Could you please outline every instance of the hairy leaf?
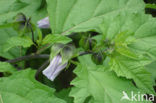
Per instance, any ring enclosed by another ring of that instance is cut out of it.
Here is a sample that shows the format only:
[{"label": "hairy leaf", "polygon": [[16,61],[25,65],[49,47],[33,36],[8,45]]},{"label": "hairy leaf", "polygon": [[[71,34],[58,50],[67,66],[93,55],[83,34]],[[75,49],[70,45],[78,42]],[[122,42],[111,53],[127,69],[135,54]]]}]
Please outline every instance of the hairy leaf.
[{"label": "hairy leaf", "polygon": [[63,35],[69,34],[73,32],[93,30],[97,29],[98,25],[103,21],[103,17],[113,17],[117,15],[118,13],[123,12],[136,12],[140,11],[143,12],[144,4],[142,0],[47,0],[48,8],[48,12],[50,17],[51,29],[52,29],[54,34],[65,34]]},{"label": "hairy leaf", "polygon": [[112,58],[111,59],[111,63],[110,61],[111,69],[114,70],[117,74],[119,76],[123,76],[127,78],[128,79],[133,79],[138,87],[145,91],[147,93],[151,93],[155,94],[153,87],[154,83],[154,81],[152,81],[152,78],[150,73],[146,71],[143,65],[146,64],[147,61],[137,60],[129,58],[119,55],[120,56],[116,56]]},{"label": "hairy leaf", "polygon": [[3,103],[20,103],[21,101],[25,103],[66,103],[66,102],[60,99],[55,96],[54,95],[54,89],[48,87],[43,85],[35,80],[34,77],[34,75],[35,71],[30,69],[26,69],[28,70],[25,70],[14,73],[15,74],[7,78],[1,78],[0,81],[0,91],[1,101],[3,101]]},{"label": "hairy leaf", "polygon": [[6,46],[5,44],[6,48],[5,46],[5,51],[7,51],[12,48],[15,47],[16,47],[20,46],[25,48],[29,47],[33,44],[32,40],[28,37],[13,37],[9,39],[8,40]]},{"label": "hairy leaf", "polygon": [[[104,19],[103,23],[100,27],[103,34],[103,38],[107,39],[113,42],[115,42],[115,48],[114,46],[115,52],[110,57],[111,61],[110,64],[110,68],[116,72],[118,76],[123,76],[129,79],[133,79],[138,87],[144,90],[148,93],[154,93],[153,85],[153,81],[151,77],[151,74],[146,71],[144,67],[146,65],[152,62],[155,54],[155,52],[154,52],[156,49],[152,47],[156,46],[156,32],[154,28],[155,28],[155,19],[154,19],[150,16],[146,15],[142,13],[121,13],[115,17],[110,18],[106,17]],[[148,50],[150,47],[151,51]]]},{"label": "hairy leaf", "polygon": [[[108,71],[106,71],[101,68],[99,68],[95,66],[90,66],[87,62],[83,61],[80,62],[86,62],[82,64],[79,64],[74,72],[76,73],[77,77],[73,80],[71,84],[75,86],[72,90],[70,94],[70,96],[73,96],[74,98],[74,103],[122,103],[131,103],[131,101],[129,100],[121,100],[123,91],[125,91],[131,99],[131,93],[132,91],[135,93],[141,92],[141,90],[137,89],[130,81],[125,79],[126,78],[121,78],[117,77],[115,73]],[[133,102],[136,103],[140,103],[142,102],[136,101]],[[143,102],[146,103],[146,101]],[[87,101],[89,102],[86,102]]]}]

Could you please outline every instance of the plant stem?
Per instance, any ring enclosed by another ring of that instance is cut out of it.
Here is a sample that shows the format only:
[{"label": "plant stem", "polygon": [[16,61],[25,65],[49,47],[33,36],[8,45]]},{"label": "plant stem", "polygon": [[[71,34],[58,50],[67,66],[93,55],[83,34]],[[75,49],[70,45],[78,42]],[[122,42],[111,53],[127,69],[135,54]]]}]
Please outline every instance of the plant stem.
[{"label": "plant stem", "polygon": [[81,52],[80,51],[79,56],[82,56],[88,54],[93,54],[93,52],[89,51],[85,52]]},{"label": "plant stem", "polygon": [[50,44],[48,44],[44,46],[37,51],[36,54],[40,54],[41,53],[49,47],[50,47]]},{"label": "plant stem", "polygon": [[26,60],[32,59],[41,58],[45,59],[49,58],[49,55],[47,54],[37,54],[33,55],[30,55],[24,56],[10,60],[4,61],[10,63],[15,63]]},{"label": "plant stem", "polygon": [[27,25],[30,29],[32,34],[32,40],[34,44],[35,46],[36,44],[34,37],[34,30],[33,32],[32,24],[30,22],[31,18],[28,18]]},{"label": "plant stem", "polygon": [[[32,55],[28,55],[17,58],[10,60],[5,61],[5,62],[12,63],[16,63],[22,61],[33,59],[41,58],[46,59],[48,59],[50,55],[48,54],[34,54]],[[91,52],[81,52],[80,51],[79,56],[82,56],[88,54],[94,54]]]},{"label": "plant stem", "polygon": [[36,80],[39,80],[38,77],[41,71],[43,71],[43,68],[44,70],[49,63],[49,60],[47,60],[47,61],[43,63],[39,69],[37,71],[35,75]]}]

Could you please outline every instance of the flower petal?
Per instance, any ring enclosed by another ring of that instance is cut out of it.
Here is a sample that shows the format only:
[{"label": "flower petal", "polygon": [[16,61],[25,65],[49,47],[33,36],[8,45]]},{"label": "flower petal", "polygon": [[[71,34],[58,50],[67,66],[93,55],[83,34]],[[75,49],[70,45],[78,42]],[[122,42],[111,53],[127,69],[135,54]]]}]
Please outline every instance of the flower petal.
[{"label": "flower petal", "polygon": [[47,18],[42,19],[37,22],[39,28],[50,28],[49,17],[45,17]]},{"label": "flower petal", "polygon": [[63,64],[62,63],[62,57],[59,55],[58,55],[54,57],[52,61],[51,61],[49,66],[42,72],[46,77],[52,81],[56,78],[56,77],[67,65],[67,63]]},{"label": "flower petal", "polygon": [[55,72],[51,75],[50,80],[53,81],[60,73],[67,65],[69,63],[64,63],[66,64],[60,65],[58,66]]}]

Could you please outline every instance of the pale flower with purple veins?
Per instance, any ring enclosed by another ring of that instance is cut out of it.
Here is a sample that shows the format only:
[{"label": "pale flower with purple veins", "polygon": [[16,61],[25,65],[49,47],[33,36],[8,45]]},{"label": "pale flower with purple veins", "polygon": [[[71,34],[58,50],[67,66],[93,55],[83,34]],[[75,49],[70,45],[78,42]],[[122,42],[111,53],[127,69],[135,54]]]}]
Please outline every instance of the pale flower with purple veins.
[{"label": "pale flower with purple veins", "polygon": [[42,19],[37,22],[38,27],[41,28],[50,28],[49,17],[46,17]]},{"label": "pale flower with purple veins", "polygon": [[46,77],[52,81],[54,81],[54,80],[59,74],[67,65],[69,63],[66,63],[62,64],[62,57],[59,55],[58,55],[54,57],[51,61],[48,67],[42,72]]}]

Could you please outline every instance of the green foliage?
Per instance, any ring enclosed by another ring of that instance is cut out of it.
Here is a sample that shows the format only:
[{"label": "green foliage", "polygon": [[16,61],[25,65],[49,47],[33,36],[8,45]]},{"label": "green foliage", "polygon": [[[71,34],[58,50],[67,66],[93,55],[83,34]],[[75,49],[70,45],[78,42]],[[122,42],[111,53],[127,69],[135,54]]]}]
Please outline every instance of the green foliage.
[{"label": "green foliage", "polygon": [[123,76],[129,79],[133,79],[138,87],[145,91],[147,93],[154,93],[153,84],[154,86],[153,80],[152,82],[151,74],[145,70],[144,66],[142,65],[146,64],[146,59],[145,61],[132,59],[124,57],[125,56],[118,55],[120,56],[117,56],[113,58],[112,59],[110,63],[111,63],[111,69],[115,71],[116,72],[118,76]]},{"label": "green foliage", "polygon": [[31,16],[32,18],[32,20],[35,24],[36,22],[36,21],[40,19],[46,15],[46,11],[45,8],[40,9],[40,8],[42,1],[43,0],[1,0],[0,3],[0,8],[1,6],[0,13],[0,25],[7,23],[5,22],[9,22],[13,21],[13,16],[14,18],[17,14],[22,12],[23,13],[27,15],[27,16]]},{"label": "green foliage", "polygon": [[146,4],[146,8],[156,9],[156,4]]},{"label": "green foliage", "polygon": [[69,97],[69,95],[67,94],[69,94],[71,90],[69,89],[64,89],[54,94],[56,95],[56,96],[64,100],[68,103],[73,103],[73,98]]},{"label": "green foliage", "polygon": [[13,73],[17,71],[15,68],[15,66],[14,68],[11,64],[4,62],[0,62],[0,72],[4,72]]},{"label": "green foliage", "polygon": [[[30,69],[28,69],[26,70],[20,71],[15,73],[11,76],[7,78],[1,78],[0,81],[0,93],[1,101],[3,101],[3,103],[15,103],[19,102],[26,103],[44,103],[42,102],[49,103],[66,103],[66,102],[56,97],[53,93],[54,93],[54,89],[48,87],[38,82],[34,79],[34,75],[35,71]],[[9,95],[9,99],[8,97]]]},{"label": "green foliage", "polygon": [[[78,103],[152,103],[149,101],[130,100],[122,99],[125,92],[131,98],[132,92],[135,94],[151,94],[156,95],[153,85],[155,87],[156,73],[156,19],[149,15],[145,14],[144,8],[155,8],[155,6],[150,4],[145,5],[144,0],[1,0],[0,4],[0,77],[0,103]],[[47,54],[50,54],[50,59],[52,59],[59,54],[62,58],[62,64],[69,62],[68,63],[67,70],[61,70],[66,67],[58,65],[58,60],[55,61],[48,66],[50,76],[59,75],[53,82],[48,80],[42,73],[48,64],[49,63]],[[37,27],[37,21],[49,15],[50,23],[50,29],[41,29]],[[21,18],[15,21],[15,18],[18,13],[23,13],[27,18],[31,18],[31,23],[29,20],[25,21]],[[9,59],[14,59],[13,61],[28,60],[15,64],[10,64],[6,62]],[[30,30],[29,29],[29,34],[26,29],[28,26]],[[16,58],[23,55],[25,57]],[[42,52],[47,55],[41,55]],[[17,68],[21,68],[19,72]],[[51,71],[55,71],[55,73],[51,73]],[[43,62],[47,59],[46,63]],[[32,69],[38,69],[37,71]],[[50,70],[52,68],[55,70]]]},{"label": "green foliage", "polygon": [[33,43],[31,39],[27,37],[13,37],[9,39],[8,39],[5,49],[5,51],[7,51],[12,48],[15,47],[19,47],[17,46],[21,47],[19,46],[26,48],[30,47]]},{"label": "green foliage", "polygon": [[117,15],[121,12],[135,12],[139,11],[143,12],[144,6],[144,4],[142,0],[132,0],[134,1],[128,0],[86,0],[47,0],[48,8],[48,12],[50,17],[51,29],[52,29],[54,34],[60,34],[67,35],[73,32],[80,32],[87,31],[95,29],[97,29],[97,26],[102,22],[104,17],[113,17]]},{"label": "green foliage", "polygon": [[[22,50],[19,48],[14,48],[9,51],[10,52],[5,52],[3,48],[5,48],[5,44],[9,37],[16,36],[20,34],[18,34],[10,27],[14,21],[14,17],[19,13],[23,13],[27,15],[25,16],[31,17],[32,21],[32,22],[36,24],[36,22],[47,15],[46,9],[45,7],[47,6],[42,7],[42,8],[40,7],[43,2],[42,1],[44,0],[1,0],[0,3],[0,8],[1,6],[0,13],[0,39],[1,37],[0,44],[0,56],[10,59],[14,59],[12,58],[18,57],[22,55],[24,54],[25,50]],[[22,54],[21,55],[21,50],[22,52]],[[44,5],[46,5],[45,3]],[[7,24],[8,23],[10,24]]]},{"label": "green foliage", "polygon": [[[86,61],[81,61],[84,59],[80,59],[80,61],[86,63],[80,64],[79,64],[74,72],[75,72],[77,76],[78,77],[74,79],[71,84],[75,86],[72,90],[70,94],[70,95],[74,97],[74,103],[84,103],[89,97],[89,101],[86,103],[121,103],[122,92],[125,91],[129,96],[131,93],[131,91],[137,92],[142,90],[137,89],[130,81],[125,79],[126,78],[118,78],[115,73],[108,71],[107,71],[102,68],[95,66],[90,66],[90,63],[85,62]],[[129,101],[122,101],[122,103],[126,103]],[[133,102],[136,103],[140,103],[138,102]],[[144,103],[146,103],[145,101]]]},{"label": "green foliage", "polygon": [[153,78],[156,79],[156,72],[155,74],[156,70],[155,65],[156,65],[156,61],[155,61],[150,64],[146,66],[147,71],[151,73]]},{"label": "green foliage", "polygon": [[6,44],[9,38],[13,37],[18,35],[16,31],[15,31],[11,28],[3,28],[5,29],[0,29],[0,34],[1,32],[0,36],[1,40],[0,41],[0,56],[1,56],[5,58],[12,59],[20,56],[20,48],[18,47],[19,48],[14,48],[7,52],[4,51],[5,47],[6,49]]},{"label": "green foliage", "polygon": [[[147,93],[154,93],[153,84],[153,80],[151,79],[151,75],[144,69],[144,65],[146,65],[153,61],[155,54],[154,54],[156,43],[155,44],[156,38],[155,36],[156,32],[154,28],[156,28],[155,26],[156,20],[148,16],[141,13],[132,13],[134,14],[126,13],[121,13],[114,18],[104,18],[104,22],[103,23],[100,27],[105,39],[108,39],[115,42],[115,53],[113,53],[110,57],[111,61],[110,64],[110,68],[116,72],[118,76],[123,76],[129,79],[133,79],[138,87],[142,89]],[[108,26],[107,23],[111,23]],[[126,31],[128,32],[123,32]]]},{"label": "green foliage", "polygon": [[84,50],[88,51],[93,49],[96,45],[96,40],[93,39],[89,37],[83,36],[79,42],[79,44]]},{"label": "green foliage", "polygon": [[51,34],[47,35],[46,36],[43,40],[42,43],[43,45],[47,44],[51,44],[51,45],[55,43],[61,43],[66,44],[72,41],[71,39],[65,36],[60,35],[56,34],[53,35]]}]

